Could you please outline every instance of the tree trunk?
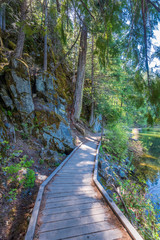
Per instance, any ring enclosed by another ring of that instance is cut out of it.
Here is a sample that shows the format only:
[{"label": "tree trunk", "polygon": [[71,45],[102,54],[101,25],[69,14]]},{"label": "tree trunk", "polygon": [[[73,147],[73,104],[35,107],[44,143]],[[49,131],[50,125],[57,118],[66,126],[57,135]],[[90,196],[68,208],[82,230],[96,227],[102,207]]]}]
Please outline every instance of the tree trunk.
[{"label": "tree trunk", "polygon": [[45,29],[44,44],[44,72],[47,71],[47,53],[48,49],[47,42],[47,37],[48,23],[48,0],[45,0]]},{"label": "tree trunk", "polygon": [[92,87],[91,92],[91,112],[89,124],[91,128],[94,122],[94,95],[93,97],[94,93],[94,37],[92,33],[92,57],[91,62],[92,66],[91,73],[91,85],[92,83],[91,89]]},{"label": "tree trunk", "polygon": [[87,45],[87,29],[85,23],[83,22],[82,30],[81,32],[80,45],[79,52],[78,65],[77,76],[76,83],[76,87],[74,97],[74,118],[75,120],[79,120],[81,112],[82,107],[83,91],[84,84],[85,70],[86,61]]},{"label": "tree trunk", "polygon": [[26,19],[27,5],[27,0],[23,0],[21,6],[21,26],[18,37],[17,46],[15,50],[15,57],[17,58],[21,58],[22,56],[24,45],[25,37],[24,28]]},{"label": "tree trunk", "polygon": [[0,28],[2,29],[3,16],[2,6],[1,8],[0,6]]},{"label": "tree trunk", "polygon": [[2,14],[3,12],[2,17],[2,30],[5,31],[6,29],[6,7],[4,4],[2,8]]},{"label": "tree trunk", "polygon": [[60,14],[60,4],[59,0],[56,0],[57,10]]},{"label": "tree trunk", "polygon": [[[73,83],[74,85],[76,81],[76,59],[77,51],[77,47],[75,44],[73,55],[73,81],[72,79]],[[74,40],[76,36],[76,13],[74,10]]]},{"label": "tree trunk", "polygon": [[147,74],[148,86],[150,86],[150,78],[149,71],[148,56],[148,51],[147,36],[147,28],[146,17],[147,11],[146,13],[146,8],[145,4],[148,4],[143,0],[141,0],[142,15],[143,21],[144,36],[145,52],[145,59]]},{"label": "tree trunk", "polygon": [[6,9],[5,5],[2,5],[0,8],[0,27],[2,31],[5,31],[6,29],[6,15],[5,17],[6,13],[5,15],[6,10],[4,9]]}]

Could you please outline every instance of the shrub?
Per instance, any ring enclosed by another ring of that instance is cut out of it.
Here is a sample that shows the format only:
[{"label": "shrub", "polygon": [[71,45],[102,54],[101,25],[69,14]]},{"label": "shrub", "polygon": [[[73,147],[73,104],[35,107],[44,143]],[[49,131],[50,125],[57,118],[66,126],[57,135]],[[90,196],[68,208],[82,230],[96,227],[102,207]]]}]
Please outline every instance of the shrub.
[{"label": "shrub", "polygon": [[106,133],[105,138],[102,144],[103,149],[107,152],[112,155],[113,159],[121,161],[123,159],[127,156],[128,146],[128,136],[122,124],[117,124],[113,126],[109,126],[109,128]]}]

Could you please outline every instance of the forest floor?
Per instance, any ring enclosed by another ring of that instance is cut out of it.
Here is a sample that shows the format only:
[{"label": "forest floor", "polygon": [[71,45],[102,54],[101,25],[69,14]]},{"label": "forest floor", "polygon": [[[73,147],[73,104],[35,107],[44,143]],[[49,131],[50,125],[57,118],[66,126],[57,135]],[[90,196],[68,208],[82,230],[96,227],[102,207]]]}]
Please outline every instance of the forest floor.
[{"label": "forest floor", "polygon": [[[35,172],[36,178],[35,183],[33,188],[25,189],[18,186],[18,189],[16,189],[18,193],[15,199],[13,198],[7,197],[9,193],[12,189],[10,189],[9,179],[4,174],[1,167],[0,170],[0,213],[1,211],[0,220],[0,240],[20,240],[24,239],[32,212],[40,184],[57,168],[50,165],[46,162],[41,162],[40,152],[43,147],[35,138],[31,136],[27,139],[23,139],[20,135],[16,135],[17,139],[16,143],[9,144],[8,148],[6,151],[9,157],[12,155],[14,151],[22,150],[22,152],[17,156],[12,157],[11,164],[18,163],[20,158],[21,158],[25,155],[27,155],[29,159],[33,159],[34,162],[31,168]],[[85,138],[73,125],[71,127],[75,145],[78,145],[90,134],[88,129],[84,129],[86,130]],[[65,155],[61,159],[62,162],[66,157]],[[16,186],[13,187],[16,188]]]}]

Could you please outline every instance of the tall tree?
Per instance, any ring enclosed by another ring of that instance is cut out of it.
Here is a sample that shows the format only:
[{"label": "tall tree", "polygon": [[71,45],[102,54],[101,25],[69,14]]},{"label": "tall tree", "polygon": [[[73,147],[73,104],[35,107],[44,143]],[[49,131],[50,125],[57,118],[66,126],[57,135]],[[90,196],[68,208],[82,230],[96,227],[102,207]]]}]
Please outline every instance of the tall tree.
[{"label": "tall tree", "polygon": [[27,11],[27,0],[22,0],[21,7],[21,12],[20,25],[21,23],[20,32],[19,30],[17,45],[15,51],[15,57],[17,58],[21,58],[22,56],[24,46],[25,36],[24,28],[26,19]]},{"label": "tall tree", "polygon": [[92,126],[94,121],[94,37],[92,33],[92,51],[91,55],[92,53],[91,60],[91,113],[89,123],[90,126]]},{"label": "tall tree", "polygon": [[6,7],[5,4],[2,4],[0,7],[0,27],[2,31],[5,31],[6,29],[6,15],[5,17],[6,13],[5,15],[6,11]]},{"label": "tall tree", "polygon": [[48,0],[44,0],[45,10],[45,29],[44,44],[44,72],[47,71],[47,52],[48,50],[47,41],[48,33],[47,35],[48,25]]},{"label": "tall tree", "polygon": [[85,71],[86,60],[87,46],[87,27],[84,19],[81,32],[80,45],[79,52],[78,63],[77,76],[76,83],[76,87],[74,97],[74,118],[75,120],[79,120],[81,112],[82,107],[83,89],[84,85]]}]

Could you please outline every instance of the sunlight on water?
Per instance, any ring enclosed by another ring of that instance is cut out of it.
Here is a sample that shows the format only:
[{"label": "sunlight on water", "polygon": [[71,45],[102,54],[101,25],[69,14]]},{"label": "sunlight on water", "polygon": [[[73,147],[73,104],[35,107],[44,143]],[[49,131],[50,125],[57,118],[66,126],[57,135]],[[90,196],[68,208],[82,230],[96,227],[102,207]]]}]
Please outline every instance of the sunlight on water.
[{"label": "sunlight on water", "polygon": [[153,169],[154,170],[159,171],[160,170],[160,166],[158,167],[151,164],[144,163],[140,163],[141,166],[146,166]]},{"label": "sunlight on water", "polygon": [[142,142],[146,148],[147,148],[148,152],[142,156],[142,160],[141,161],[138,165],[138,172],[141,176],[145,178],[146,181],[148,186],[149,194],[148,196],[152,201],[157,209],[160,209],[160,128],[152,128],[150,129],[142,129],[142,132],[139,133],[138,140],[142,141]]}]

